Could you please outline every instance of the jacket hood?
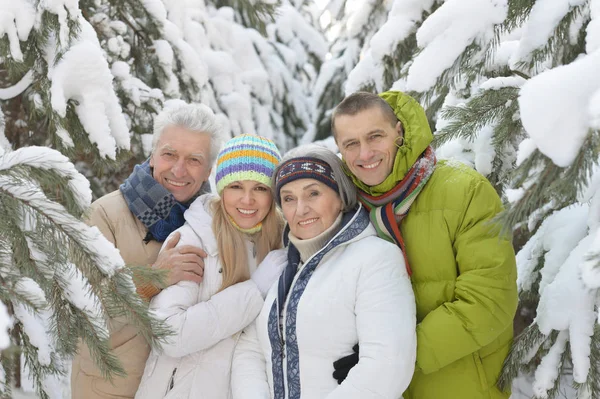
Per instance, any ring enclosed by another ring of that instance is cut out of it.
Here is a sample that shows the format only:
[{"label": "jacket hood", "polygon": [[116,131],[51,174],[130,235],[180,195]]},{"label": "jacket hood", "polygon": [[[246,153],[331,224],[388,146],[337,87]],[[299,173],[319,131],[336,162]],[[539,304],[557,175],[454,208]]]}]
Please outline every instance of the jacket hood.
[{"label": "jacket hood", "polygon": [[398,149],[391,174],[381,183],[375,186],[368,186],[358,179],[354,174],[347,170],[349,176],[350,176],[357,187],[373,196],[381,195],[391,190],[400,181],[405,177],[407,173],[427,147],[431,144],[433,137],[425,111],[417,101],[411,97],[399,91],[388,91],[380,94],[380,97],[386,101],[392,108],[395,114],[402,124],[404,132],[404,137],[403,144]]}]

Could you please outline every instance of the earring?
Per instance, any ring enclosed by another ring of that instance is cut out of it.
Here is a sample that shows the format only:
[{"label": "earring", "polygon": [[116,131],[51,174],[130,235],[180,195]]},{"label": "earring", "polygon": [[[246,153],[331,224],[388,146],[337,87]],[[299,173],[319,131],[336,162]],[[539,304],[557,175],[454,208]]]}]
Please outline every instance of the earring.
[{"label": "earring", "polygon": [[403,136],[399,136],[399,137],[395,139],[394,144],[399,148],[403,146],[403,142],[404,142]]}]

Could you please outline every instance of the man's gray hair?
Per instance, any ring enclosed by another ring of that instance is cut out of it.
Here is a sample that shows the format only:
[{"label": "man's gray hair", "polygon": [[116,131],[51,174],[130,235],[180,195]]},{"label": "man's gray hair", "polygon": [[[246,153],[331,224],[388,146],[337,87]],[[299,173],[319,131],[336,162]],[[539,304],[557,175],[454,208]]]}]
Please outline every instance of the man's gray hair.
[{"label": "man's gray hair", "polygon": [[[351,179],[344,173],[344,165],[342,160],[332,151],[322,146],[314,144],[306,144],[293,149],[287,152],[283,157],[273,174],[271,185],[273,189],[276,187],[276,178],[282,166],[291,159],[302,157],[312,157],[320,160],[328,164],[331,168],[333,172],[333,176],[337,184],[339,189],[338,193],[341,199],[343,205],[342,212],[346,212],[354,209],[357,205],[357,190]],[[281,205],[281,202],[279,193],[274,193],[279,205]]]},{"label": "man's gray hair", "polygon": [[205,105],[196,103],[189,104],[182,101],[178,101],[173,104],[166,107],[155,117],[152,146],[152,151],[155,151],[159,140],[167,127],[174,126],[178,126],[189,130],[193,132],[201,133],[209,135],[211,144],[210,153],[210,164],[212,165],[216,160],[219,152],[225,140],[222,126],[211,109]]}]

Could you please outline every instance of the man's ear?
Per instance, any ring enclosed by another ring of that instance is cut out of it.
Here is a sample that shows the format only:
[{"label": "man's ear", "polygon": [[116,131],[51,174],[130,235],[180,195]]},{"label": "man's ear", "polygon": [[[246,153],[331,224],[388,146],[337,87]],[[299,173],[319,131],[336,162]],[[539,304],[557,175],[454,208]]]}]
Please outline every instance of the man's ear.
[{"label": "man's ear", "polygon": [[153,156],[155,154],[151,153],[153,154],[150,154],[149,162],[149,166],[152,168],[154,167]]},{"label": "man's ear", "polygon": [[204,182],[208,182],[212,171],[212,167],[210,168],[209,168],[206,175],[206,180],[205,178]]},{"label": "man's ear", "polygon": [[398,121],[395,127],[397,131],[399,136],[402,137],[403,135],[403,127],[401,122],[399,121]]}]

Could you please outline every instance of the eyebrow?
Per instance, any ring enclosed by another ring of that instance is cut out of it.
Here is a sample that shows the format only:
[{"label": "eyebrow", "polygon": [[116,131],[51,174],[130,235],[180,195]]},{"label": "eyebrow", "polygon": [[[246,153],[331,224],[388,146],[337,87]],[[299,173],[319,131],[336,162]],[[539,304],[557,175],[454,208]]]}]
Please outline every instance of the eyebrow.
[{"label": "eyebrow", "polygon": [[[381,129],[375,129],[370,131],[365,135],[370,135],[374,133],[383,132],[383,130]],[[352,138],[345,140],[341,142],[342,146],[344,146],[348,143],[357,139],[355,138]]]},{"label": "eyebrow", "polygon": [[[253,185],[252,187],[265,186],[263,187],[271,188],[267,185],[259,182],[250,181],[254,184]],[[233,181],[227,185],[235,184],[239,184],[242,185],[242,180],[235,180],[237,181]]]},{"label": "eyebrow", "polygon": [[[162,147],[161,146],[161,151],[166,150],[176,153],[178,153],[178,151],[172,147],[167,144]],[[201,153],[197,153],[193,154],[190,154],[190,156],[202,158],[204,159],[205,157],[205,155]]]},{"label": "eyebrow", "polygon": [[[312,183],[310,183],[303,187],[302,186],[302,190],[304,190],[308,189],[312,186],[318,186],[318,183],[316,182]],[[292,191],[283,189],[282,188],[281,193],[292,193],[290,192]]]}]

